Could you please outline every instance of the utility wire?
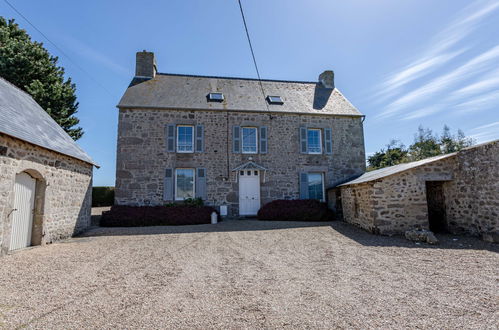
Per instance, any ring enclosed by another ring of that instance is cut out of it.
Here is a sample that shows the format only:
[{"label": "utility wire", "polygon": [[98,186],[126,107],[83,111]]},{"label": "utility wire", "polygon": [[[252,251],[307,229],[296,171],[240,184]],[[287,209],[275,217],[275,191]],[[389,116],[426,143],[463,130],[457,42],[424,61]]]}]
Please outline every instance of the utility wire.
[{"label": "utility wire", "polygon": [[54,47],[67,59],[76,67],[85,74],[92,80],[96,83],[111,96],[114,97],[116,96],[111,92],[102,84],[96,79],[87,71],[80,66],[77,62],[72,60],[72,58],[68,55],[59,47],[53,42],[39,29],[32,23],[18,10],[7,0],[3,1],[10,7],[20,16],[31,26],[41,35]]},{"label": "utility wire", "polygon": [[239,5],[244,26],[247,38],[252,56],[258,79],[261,90],[267,110],[270,111],[266,99],[266,97],[261,79],[257,63],[254,51],[252,45],[244,13],[243,8],[241,2],[241,0],[238,0]]}]

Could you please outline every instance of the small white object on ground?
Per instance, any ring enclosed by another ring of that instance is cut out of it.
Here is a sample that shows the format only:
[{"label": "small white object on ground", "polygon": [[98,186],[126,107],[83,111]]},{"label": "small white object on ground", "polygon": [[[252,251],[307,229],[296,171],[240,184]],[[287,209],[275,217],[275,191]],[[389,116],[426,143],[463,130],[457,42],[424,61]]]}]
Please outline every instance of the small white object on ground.
[{"label": "small white object on ground", "polygon": [[216,212],[212,212],[211,217],[211,224],[217,224],[217,220],[218,216]]}]

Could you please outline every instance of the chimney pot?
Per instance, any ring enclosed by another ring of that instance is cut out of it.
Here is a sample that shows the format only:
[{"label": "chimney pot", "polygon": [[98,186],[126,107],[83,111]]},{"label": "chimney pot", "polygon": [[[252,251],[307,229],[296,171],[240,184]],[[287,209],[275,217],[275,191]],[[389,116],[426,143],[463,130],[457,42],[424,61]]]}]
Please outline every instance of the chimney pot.
[{"label": "chimney pot", "polygon": [[149,78],[151,79],[155,77],[157,71],[157,67],[155,57],[153,52],[148,52],[144,50],[144,51],[136,53],[136,70],[135,75],[136,77]]},{"label": "chimney pot", "polygon": [[324,88],[333,89],[335,88],[334,81],[334,72],[331,70],[327,70],[320,74],[319,78],[319,82]]}]

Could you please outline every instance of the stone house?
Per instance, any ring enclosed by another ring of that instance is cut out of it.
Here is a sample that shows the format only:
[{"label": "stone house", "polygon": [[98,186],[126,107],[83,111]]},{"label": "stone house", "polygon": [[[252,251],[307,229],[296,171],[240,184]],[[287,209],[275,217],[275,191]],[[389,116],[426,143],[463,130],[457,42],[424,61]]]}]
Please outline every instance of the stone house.
[{"label": "stone house", "polygon": [[115,204],[120,205],[160,205],[193,197],[200,197],[208,204],[219,208],[223,215],[227,212],[229,216],[255,215],[262,204],[278,199],[314,198],[325,201],[327,188],[365,172],[365,156],[363,132],[363,115],[335,88],[333,71],[326,71],[314,82],[246,79],[158,73],[154,53],[144,51],[136,53],[136,74],[117,106],[119,110]]},{"label": "stone house", "polygon": [[72,236],[86,228],[90,223],[92,174],[94,162],[30,96],[0,77],[0,254],[33,245],[41,245]]},{"label": "stone house", "polygon": [[336,206],[342,210],[344,220],[374,233],[387,234],[402,234],[407,230],[416,228],[427,229],[437,232],[466,233],[476,235],[499,232],[499,140],[470,147],[455,153],[430,158],[410,163],[397,165],[365,173],[358,178],[329,191],[330,196],[336,195]]}]

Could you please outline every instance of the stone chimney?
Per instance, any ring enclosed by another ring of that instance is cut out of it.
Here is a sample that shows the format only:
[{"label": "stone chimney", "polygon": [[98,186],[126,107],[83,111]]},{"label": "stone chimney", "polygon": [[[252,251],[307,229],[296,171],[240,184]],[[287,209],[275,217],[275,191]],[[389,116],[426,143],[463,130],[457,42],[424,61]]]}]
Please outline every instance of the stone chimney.
[{"label": "stone chimney", "polygon": [[324,88],[333,89],[335,88],[334,81],[334,72],[331,70],[325,70],[319,77],[319,82]]},{"label": "stone chimney", "polygon": [[144,51],[136,53],[136,68],[135,77],[145,78],[149,78],[151,79],[155,77],[157,71],[157,67],[155,57],[153,52],[148,52],[144,50]]}]

